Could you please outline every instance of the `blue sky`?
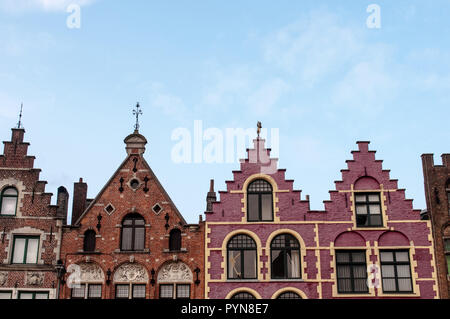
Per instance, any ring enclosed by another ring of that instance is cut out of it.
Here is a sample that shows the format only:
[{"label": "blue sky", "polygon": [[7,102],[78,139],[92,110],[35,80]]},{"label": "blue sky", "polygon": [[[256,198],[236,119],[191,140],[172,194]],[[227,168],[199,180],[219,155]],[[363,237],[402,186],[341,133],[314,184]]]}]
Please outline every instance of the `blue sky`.
[{"label": "blue sky", "polygon": [[[329,199],[328,190],[334,189],[334,184],[358,140],[370,140],[377,157],[406,190],[407,198],[414,198],[414,208],[425,208],[420,154],[435,153],[435,161],[440,164],[440,153],[449,153],[450,51],[449,33],[450,0],[422,1],[224,1],[0,0],[0,137],[9,141],[11,128],[16,124],[20,103],[24,103],[24,123],[27,141],[32,142],[29,153],[38,157],[34,165],[42,169],[41,179],[48,181],[47,190],[55,193],[58,186],[65,185],[72,194],[73,183],[81,176],[89,183],[89,197],[94,197],[125,157],[123,140],[133,129],[132,107],[139,101],[143,110],[140,132],[149,140],[145,157],[188,222],[196,222],[203,211],[210,178],[216,179],[216,190],[225,190],[225,180],[232,179],[232,170],[240,168],[238,162],[231,164],[206,163],[176,164],[171,157],[171,152],[176,142],[171,139],[172,132],[180,126],[193,132],[194,120],[201,120],[204,128],[254,128],[259,119],[265,128],[279,128],[279,167],[287,169],[286,178],[295,179],[295,187],[310,195],[312,209],[323,209],[322,201]],[[81,4],[81,28],[68,29],[66,7],[72,3]],[[375,3],[381,8],[381,29],[369,29],[366,24],[368,5]]]}]

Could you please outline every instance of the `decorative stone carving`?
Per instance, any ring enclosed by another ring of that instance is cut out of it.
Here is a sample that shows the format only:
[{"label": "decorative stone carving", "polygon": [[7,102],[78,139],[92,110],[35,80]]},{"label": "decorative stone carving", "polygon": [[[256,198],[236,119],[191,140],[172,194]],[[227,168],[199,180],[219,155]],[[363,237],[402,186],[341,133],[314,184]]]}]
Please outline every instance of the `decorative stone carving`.
[{"label": "decorative stone carving", "polygon": [[2,286],[6,283],[8,276],[8,272],[0,272],[0,286]]},{"label": "decorative stone carving", "polygon": [[148,282],[148,275],[146,269],[142,266],[138,264],[132,263],[134,264],[129,263],[122,265],[115,271],[114,276],[114,283],[123,282],[137,282],[144,283]]},{"label": "decorative stone carving", "polygon": [[191,271],[187,265],[181,262],[172,262],[163,266],[158,273],[158,277],[157,279],[159,283],[191,283],[193,280],[193,276]]},{"label": "decorative stone carving", "polygon": [[94,282],[103,282],[105,278],[104,275],[103,270],[97,265],[92,263],[86,264],[88,263],[84,263],[79,265],[80,266],[81,278],[81,282],[87,282],[85,283]]},{"label": "decorative stone carving", "polygon": [[40,272],[28,272],[26,278],[26,283],[29,285],[37,286],[38,285],[42,285],[44,281],[44,273]]}]

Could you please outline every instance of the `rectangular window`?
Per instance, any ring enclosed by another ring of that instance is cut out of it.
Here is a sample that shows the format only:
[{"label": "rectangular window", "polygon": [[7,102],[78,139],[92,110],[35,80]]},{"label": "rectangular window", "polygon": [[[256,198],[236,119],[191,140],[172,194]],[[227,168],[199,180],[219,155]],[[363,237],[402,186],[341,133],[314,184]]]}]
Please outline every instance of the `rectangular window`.
[{"label": "rectangular window", "polygon": [[132,290],[133,288],[132,298],[135,299],[145,299],[146,295],[146,285],[145,285],[139,284],[141,285],[133,285]]},{"label": "rectangular window", "polygon": [[24,292],[19,292],[18,300],[19,299],[48,299],[49,293],[47,292],[31,292],[28,291]]},{"label": "rectangular window", "polygon": [[365,251],[354,250],[350,251],[336,251],[336,264],[338,292],[341,293],[368,293],[367,278],[367,273],[366,256]]},{"label": "rectangular window", "polygon": [[12,299],[12,291],[0,291],[0,300],[3,299]]},{"label": "rectangular window", "polygon": [[127,250],[131,250],[132,248],[132,235],[133,229],[129,227],[124,227],[122,230],[122,250],[126,251]]},{"label": "rectangular window", "polygon": [[235,279],[242,278],[241,269],[241,251],[228,251],[229,256],[228,261],[229,259],[228,272],[228,277],[231,279]]},{"label": "rectangular window", "polygon": [[79,287],[75,287],[71,289],[71,298],[74,299],[85,299],[86,284],[80,284]]},{"label": "rectangular window", "polygon": [[12,264],[37,264],[38,260],[39,241],[39,237],[15,236],[14,237],[13,249]]},{"label": "rectangular window", "polygon": [[116,285],[116,299],[129,299],[129,290],[130,288],[128,284],[118,284],[120,285]]},{"label": "rectangular window", "polygon": [[188,284],[177,284],[176,286],[176,290],[177,296],[176,294],[177,299],[189,299],[190,297],[190,285]]},{"label": "rectangular window", "polygon": [[141,227],[142,228],[135,228],[135,237],[134,250],[142,250],[144,249],[145,237],[145,228]]},{"label": "rectangular window", "polygon": [[409,251],[407,250],[387,250],[383,251],[380,251],[381,269],[383,291],[389,293],[409,293],[413,291],[412,287],[411,268],[410,270]]},{"label": "rectangular window", "polygon": [[355,193],[356,222],[358,227],[378,227],[383,225],[382,220],[382,211],[380,197],[380,193]]},{"label": "rectangular window", "polygon": [[255,221],[259,220],[259,195],[257,194],[248,194],[248,219],[250,221]]},{"label": "rectangular window", "polygon": [[256,266],[257,254],[256,250],[244,250],[244,277],[242,278],[249,279],[255,279],[256,277]]},{"label": "rectangular window", "polygon": [[448,269],[447,275],[449,275],[450,277],[450,238],[446,239],[444,239],[444,247],[446,256],[447,266],[447,271]]},{"label": "rectangular window", "polygon": [[102,293],[102,285],[100,284],[90,284],[88,287],[88,299],[101,299]]},{"label": "rectangular window", "polygon": [[160,287],[160,299],[173,299],[173,285],[171,284],[161,284]]},{"label": "rectangular window", "polygon": [[273,209],[272,204],[272,194],[261,194],[261,200],[262,216],[262,220],[265,221],[272,221],[273,219],[272,213]]}]

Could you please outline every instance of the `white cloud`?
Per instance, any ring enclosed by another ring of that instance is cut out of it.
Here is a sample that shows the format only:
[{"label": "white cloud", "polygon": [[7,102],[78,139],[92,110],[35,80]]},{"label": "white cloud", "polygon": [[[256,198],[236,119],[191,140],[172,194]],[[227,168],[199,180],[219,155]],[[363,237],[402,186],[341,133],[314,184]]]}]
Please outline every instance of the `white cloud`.
[{"label": "white cloud", "polygon": [[340,24],[336,15],[326,12],[312,12],[307,16],[272,33],[264,40],[263,48],[264,52],[264,57],[267,62],[280,68],[284,71],[298,76],[304,83],[304,85],[311,86],[324,79],[328,74],[337,70],[346,63],[351,62],[354,56],[360,53],[362,48],[360,39],[361,35],[353,28]]},{"label": "white cloud", "polygon": [[0,0],[0,9],[4,11],[11,12],[18,12],[38,10],[47,11],[66,11],[67,7],[72,4],[76,4],[82,6],[91,5],[95,0]]}]

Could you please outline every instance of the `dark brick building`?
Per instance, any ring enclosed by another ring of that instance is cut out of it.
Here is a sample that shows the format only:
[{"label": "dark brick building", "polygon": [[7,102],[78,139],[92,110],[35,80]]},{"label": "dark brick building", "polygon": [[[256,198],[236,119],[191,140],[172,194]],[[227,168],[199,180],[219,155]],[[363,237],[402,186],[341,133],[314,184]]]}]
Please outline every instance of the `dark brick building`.
[{"label": "dark brick building", "polygon": [[35,157],[27,155],[29,143],[23,142],[25,129],[12,129],[12,137],[11,141],[4,142],[4,154],[0,156],[0,267],[0,299],[52,299],[57,298],[57,289],[58,282],[55,267],[56,262],[59,258],[59,250],[61,242],[61,232],[67,216],[68,193],[64,187],[58,188],[58,206],[51,204],[52,194],[45,191],[46,181],[40,181],[39,177],[41,170],[34,167]]},{"label": "dark brick building", "polygon": [[442,165],[434,165],[433,154],[423,154],[422,157],[424,180],[425,191],[428,215],[431,220],[434,236],[434,242],[438,280],[441,299],[448,299],[450,296],[450,154],[442,154]]},{"label": "dark brick building", "polygon": [[61,298],[100,298],[104,299],[121,298],[204,298],[204,225],[200,217],[200,224],[188,224],[178,210],[144,158],[146,139],[136,129],[134,133],[125,138],[127,156],[94,200],[86,200],[87,184],[82,181],[75,183],[72,219],[72,225],[63,229],[63,241],[61,249],[61,258],[67,272],[64,283],[61,287]]}]

